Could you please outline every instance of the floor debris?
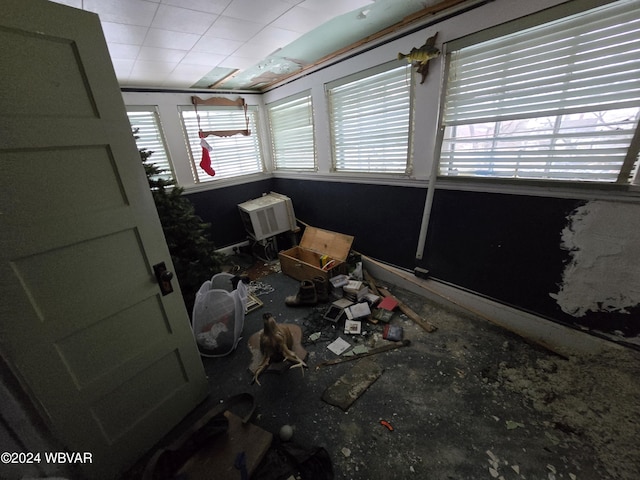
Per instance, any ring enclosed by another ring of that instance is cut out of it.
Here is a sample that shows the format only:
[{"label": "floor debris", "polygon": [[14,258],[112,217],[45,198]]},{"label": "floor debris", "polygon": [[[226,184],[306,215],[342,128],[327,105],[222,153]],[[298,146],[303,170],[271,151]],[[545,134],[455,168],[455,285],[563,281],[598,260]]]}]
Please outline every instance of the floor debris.
[{"label": "floor debris", "polygon": [[331,405],[337,406],[346,412],[352,404],[382,375],[383,370],[376,362],[368,359],[362,359],[353,367],[351,371],[342,376],[332,385],[326,389],[322,395],[322,400]]},{"label": "floor debris", "polygon": [[[448,309],[389,284],[389,291],[418,315],[439,327],[434,335],[397,309],[389,321],[402,327],[411,345],[399,351],[361,358],[383,344],[382,333],[385,323],[362,322],[363,334],[344,336],[342,321],[333,323],[323,317],[328,305],[295,310],[280,304],[280,298],[296,290],[298,282],[276,273],[263,281],[274,286],[274,292],[261,298],[269,310],[277,313],[279,322],[293,322],[301,326],[310,366],[339,359],[335,367],[308,369],[303,379],[294,371],[275,378],[262,388],[250,387],[258,399],[261,410],[259,426],[276,433],[283,424],[296,424],[296,440],[308,445],[326,446],[335,465],[336,480],[391,480],[415,473],[415,478],[523,480],[634,480],[640,478],[640,452],[637,446],[640,418],[640,353],[627,350],[561,357],[471,314]],[[203,360],[214,395],[225,396],[246,387],[248,350],[239,348],[233,356]],[[329,389],[362,362],[375,360],[382,373],[369,385],[351,389],[343,385],[343,396],[355,399],[347,411],[325,401]],[[244,343],[260,325],[260,311],[247,315]],[[342,337],[346,349],[337,354],[327,347]],[[394,428],[393,435],[377,422],[385,418]],[[366,347],[370,351],[345,357],[344,352],[362,352]],[[347,366],[347,357],[356,363]]]}]

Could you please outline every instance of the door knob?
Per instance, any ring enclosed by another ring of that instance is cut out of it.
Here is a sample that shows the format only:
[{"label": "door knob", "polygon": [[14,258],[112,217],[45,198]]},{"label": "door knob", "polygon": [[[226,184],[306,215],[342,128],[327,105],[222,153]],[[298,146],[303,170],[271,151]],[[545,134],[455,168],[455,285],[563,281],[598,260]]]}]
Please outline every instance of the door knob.
[{"label": "door knob", "polygon": [[170,282],[174,276],[172,272],[168,270],[164,270],[161,274],[161,277],[162,281]]},{"label": "door knob", "polygon": [[153,266],[153,269],[157,280],[160,287],[161,292],[163,296],[167,295],[173,292],[173,288],[171,282],[174,275],[171,271],[167,270],[166,266],[164,262],[161,262]]}]

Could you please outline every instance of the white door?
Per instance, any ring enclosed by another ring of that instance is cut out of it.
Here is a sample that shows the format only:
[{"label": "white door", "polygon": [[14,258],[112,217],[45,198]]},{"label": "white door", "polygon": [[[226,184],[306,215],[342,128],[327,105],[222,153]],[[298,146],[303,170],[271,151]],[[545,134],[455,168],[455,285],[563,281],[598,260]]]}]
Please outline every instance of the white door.
[{"label": "white door", "polygon": [[55,436],[72,452],[91,452],[93,463],[84,466],[87,478],[111,478],[136,460],[198,404],[209,393],[206,377],[189,325],[188,317],[176,280],[173,293],[162,297],[152,267],[163,261],[171,271],[171,261],[109,57],[97,15],[41,0],[3,0],[0,18],[0,351]]}]

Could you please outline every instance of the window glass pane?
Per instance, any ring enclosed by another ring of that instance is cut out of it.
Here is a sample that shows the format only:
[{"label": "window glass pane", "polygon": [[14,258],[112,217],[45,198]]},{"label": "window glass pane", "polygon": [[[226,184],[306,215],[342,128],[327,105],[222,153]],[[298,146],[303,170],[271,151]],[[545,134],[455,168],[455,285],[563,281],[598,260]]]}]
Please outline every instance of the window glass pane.
[{"label": "window glass pane", "polygon": [[448,56],[449,68],[443,115],[444,132],[440,160],[440,174],[582,181],[630,183],[637,168],[637,159],[630,154],[629,148],[640,117],[640,18],[637,14],[638,0],[615,2],[615,3],[455,51]]},{"label": "window glass pane", "polygon": [[164,137],[156,108],[152,106],[147,107],[127,107],[127,114],[133,131],[136,138],[136,143],[139,150],[146,150],[150,155],[147,162],[157,167],[162,172],[157,175],[152,175],[150,178],[154,180],[162,179],[168,181],[174,178],[171,165],[165,144]]},{"label": "window glass pane", "polygon": [[580,113],[528,119],[487,122],[446,126],[442,147],[440,169],[441,175],[463,175],[615,182],[621,169],[638,121],[639,108]]},{"label": "window glass pane", "polygon": [[409,173],[410,165],[409,145],[411,114],[411,88],[406,66],[401,66],[350,82],[329,87],[330,117],[335,171],[356,172]]},{"label": "window glass pane", "polygon": [[[192,171],[196,182],[204,182],[263,172],[263,163],[260,148],[255,109],[249,108],[247,112],[249,135],[238,134],[226,137],[210,135],[205,139],[212,148],[210,154],[211,166],[215,172],[215,176],[211,176],[200,167],[202,156],[202,149],[197,116],[194,108],[185,106],[180,109],[188,147],[192,161]],[[204,131],[247,130],[244,110],[235,108],[231,109],[224,107],[199,107],[197,112],[200,119],[200,128]]]},{"label": "window glass pane", "polygon": [[279,170],[316,171],[315,148],[311,96],[307,94],[300,98],[286,100],[268,105],[269,116],[272,140],[272,146],[275,168]]}]

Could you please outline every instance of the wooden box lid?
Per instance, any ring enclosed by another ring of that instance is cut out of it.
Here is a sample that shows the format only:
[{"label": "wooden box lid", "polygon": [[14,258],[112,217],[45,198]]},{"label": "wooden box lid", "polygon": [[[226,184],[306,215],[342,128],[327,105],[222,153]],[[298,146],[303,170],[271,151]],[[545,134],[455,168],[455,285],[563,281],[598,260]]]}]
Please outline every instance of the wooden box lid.
[{"label": "wooden box lid", "polygon": [[300,242],[300,247],[323,255],[325,254],[333,259],[345,261],[351,248],[354,238],[355,237],[343,234],[320,229],[315,227],[307,226]]}]

